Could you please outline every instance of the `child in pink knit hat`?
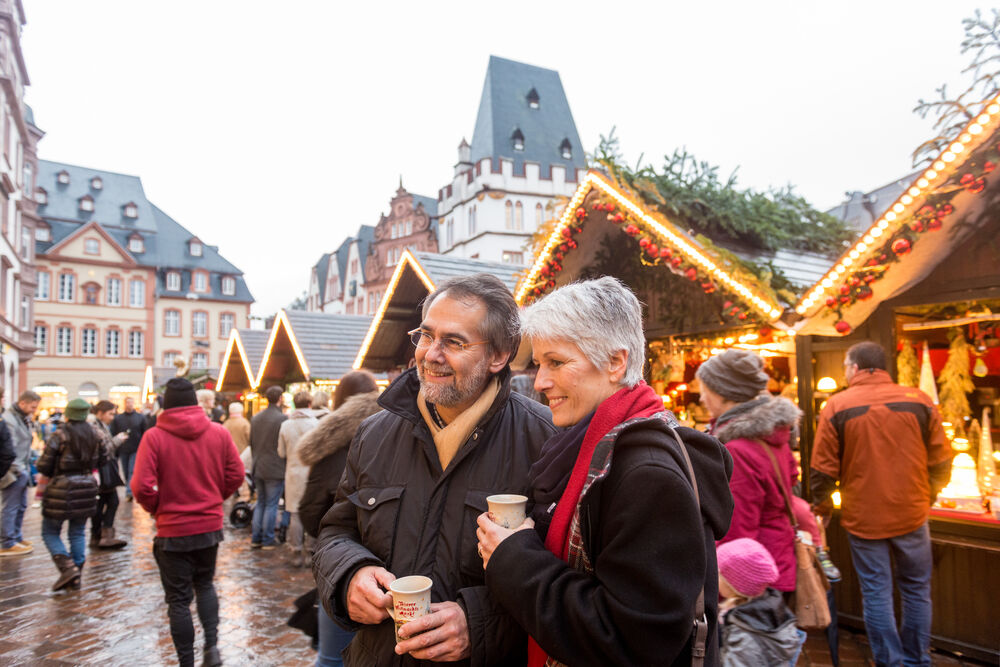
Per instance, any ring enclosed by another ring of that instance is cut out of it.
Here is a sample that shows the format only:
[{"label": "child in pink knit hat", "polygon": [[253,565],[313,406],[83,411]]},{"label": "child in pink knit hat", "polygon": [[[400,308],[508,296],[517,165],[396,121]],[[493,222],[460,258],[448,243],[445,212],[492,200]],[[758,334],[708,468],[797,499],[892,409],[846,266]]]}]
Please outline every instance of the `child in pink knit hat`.
[{"label": "child in pink knit hat", "polygon": [[782,594],[770,586],[778,579],[778,570],[773,558],[765,547],[753,539],[742,538],[717,546],[720,598],[721,658],[723,667],[742,665],[778,666],[795,664],[806,634],[797,628],[795,616],[785,604]]}]

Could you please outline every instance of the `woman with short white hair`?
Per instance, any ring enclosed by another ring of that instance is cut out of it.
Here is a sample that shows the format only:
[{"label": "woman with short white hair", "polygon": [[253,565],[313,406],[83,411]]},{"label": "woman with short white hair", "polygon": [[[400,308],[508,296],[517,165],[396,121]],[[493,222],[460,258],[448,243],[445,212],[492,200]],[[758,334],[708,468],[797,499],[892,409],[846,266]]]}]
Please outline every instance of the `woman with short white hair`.
[{"label": "woman with short white hair", "polygon": [[531,636],[528,665],[688,664],[703,649],[707,665],[718,661],[716,626],[718,587],[714,542],[726,533],[733,507],[727,480],[733,463],[717,439],[680,425],[642,378],[645,355],[641,305],[631,291],[617,279],[606,277],[565,286],[525,309],[521,316],[522,335],[531,345],[533,360],[538,366],[534,389],[546,396],[556,425],[567,428],[547,442],[529,476],[534,507],[531,518],[512,532],[493,523],[485,513],[478,518],[478,534],[489,591]]}]

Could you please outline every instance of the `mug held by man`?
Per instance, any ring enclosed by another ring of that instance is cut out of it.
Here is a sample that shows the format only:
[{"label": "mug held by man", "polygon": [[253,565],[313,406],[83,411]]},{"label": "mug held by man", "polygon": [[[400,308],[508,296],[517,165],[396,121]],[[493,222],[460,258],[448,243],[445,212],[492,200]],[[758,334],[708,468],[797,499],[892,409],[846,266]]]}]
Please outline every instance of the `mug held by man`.
[{"label": "mug held by man", "polygon": [[389,591],[393,599],[393,607],[387,610],[394,621],[395,627],[396,643],[403,641],[399,634],[400,628],[407,623],[430,613],[431,590],[433,583],[429,577],[417,575],[398,578],[390,584]]}]

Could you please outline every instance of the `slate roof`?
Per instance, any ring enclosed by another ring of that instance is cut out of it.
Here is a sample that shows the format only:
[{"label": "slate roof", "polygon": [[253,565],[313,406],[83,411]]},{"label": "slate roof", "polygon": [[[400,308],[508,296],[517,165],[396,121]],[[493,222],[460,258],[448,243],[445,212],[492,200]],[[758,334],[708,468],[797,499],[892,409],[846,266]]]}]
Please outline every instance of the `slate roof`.
[{"label": "slate roof", "polygon": [[254,379],[259,371],[260,365],[262,361],[270,334],[270,330],[240,329],[237,332],[243,345],[251,371],[254,375]]},{"label": "slate roof", "polygon": [[425,210],[431,218],[435,218],[437,215],[437,211],[438,203],[436,198],[427,197],[422,195],[413,194],[413,206],[415,210],[418,205],[422,204]]},{"label": "slate roof", "polygon": [[308,365],[312,379],[338,379],[351,370],[355,359],[370,325],[372,317],[367,316],[318,313],[296,310],[284,310],[286,317]]},{"label": "slate roof", "polygon": [[423,252],[411,252],[431,280],[437,286],[450,277],[473,275],[479,273],[488,273],[497,277],[513,292],[520,275],[526,267],[519,265],[498,263]]},{"label": "slate roof", "polygon": [[[142,252],[128,252],[139,265],[157,268],[156,297],[185,297],[189,289],[192,270],[198,269],[209,272],[209,292],[197,294],[199,298],[244,303],[254,301],[243,277],[243,272],[222,256],[216,246],[207,245],[202,238],[202,256],[190,255],[188,243],[195,235],[147,200],[139,177],[44,160],[40,160],[37,184],[47,192],[47,203],[38,206],[38,213],[51,229],[51,242],[36,241],[36,254],[42,255],[54,245],[79,230],[84,223],[95,221],[124,248],[128,248],[130,237],[137,233],[142,237],[144,248]],[[168,269],[181,271],[181,292],[165,291],[165,277]],[[223,275],[236,278],[236,289],[233,295],[223,294],[221,287]],[[79,210],[79,199],[88,194],[94,201],[94,211],[88,212]],[[130,203],[135,204],[138,215],[135,219],[124,217],[124,206]],[[56,177],[63,170],[69,174],[69,184],[59,184]],[[102,186],[99,190],[91,187],[94,176],[101,178]]]},{"label": "slate roof", "polygon": [[[586,168],[584,152],[558,72],[498,57],[490,56],[470,151],[473,163],[488,157],[496,161],[503,157],[514,161],[514,174],[522,174],[525,161],[539,163],[541,177],[549,177],[551,164],[564,164],[568,172],[575,168]],[[514,151],[512,135],[517,128],[524,135],[524,150]],[[561,156],[560,146],[564,139],[569,141],[572,151],[572,159],[566,160]],[[528,95],[533,89],[538,93],[539,105],[536,110],[529,106]]]},{"label": "slate roof", "polygon": [[847,198],[841,204],[828,210],[827,213],[845,222],[861,236],[903,193],[917,177],[921,169],[869,192],[853,191],[845,193]]},{"label": "slate roof", "polygon": [[[365,258],[367,258],[369,253],[370,247],[375,239],[375,227],[368,225],[361,225],[358,231],[357,237],[358,245],[358,255],[360,259],[362,274],[363,276]],[[341,272],[341,277],[345,274]]]},{"label": "slate roof", "polygon": [[329,264],[331,253],[324,253],[314,266],[317,278],[319,302],[321,304],[325,303],[325,297],[326,281],[328,273]]}]

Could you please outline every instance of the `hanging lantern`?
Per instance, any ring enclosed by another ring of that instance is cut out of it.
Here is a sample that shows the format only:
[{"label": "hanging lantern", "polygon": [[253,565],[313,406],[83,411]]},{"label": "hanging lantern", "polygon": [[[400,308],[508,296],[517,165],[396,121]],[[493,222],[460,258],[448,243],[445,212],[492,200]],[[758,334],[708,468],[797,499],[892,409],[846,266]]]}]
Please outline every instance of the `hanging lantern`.
[{"label": "hanging lantern", "polygon": [[897,255],[902,255],[908,253],[911,249],[911,244],[909,240],[905,238],[899,238],[894,241],[891,246],[892,251]]}]

